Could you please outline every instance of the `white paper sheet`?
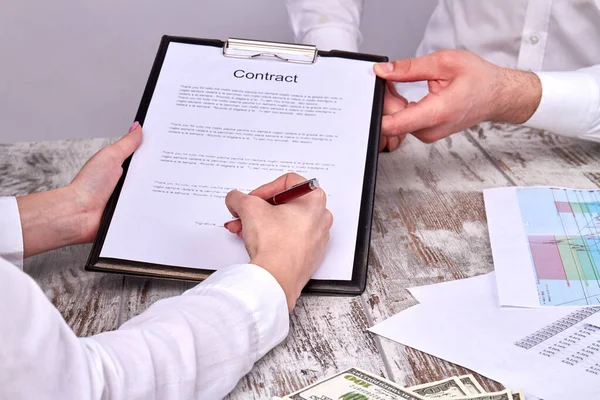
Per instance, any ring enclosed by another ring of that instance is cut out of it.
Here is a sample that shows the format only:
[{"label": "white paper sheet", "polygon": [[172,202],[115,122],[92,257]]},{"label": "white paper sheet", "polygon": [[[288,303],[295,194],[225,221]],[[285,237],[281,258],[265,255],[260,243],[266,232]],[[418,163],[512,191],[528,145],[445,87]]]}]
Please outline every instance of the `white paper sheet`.
[{"label": "white paper sheet", "polygon": [[560,306],[591,306],[600,304],[600,191],[545,187],[514,187],[484,190],[484,196],[497,281],[500,305],[521,307]]},{"label": "white paper sheet", "polygon": [[600,327],[600,312],[596,313],[585,320],[586,323],[593,325],[597,327]]},{"label": "white paper sheet", "polygon": [[522,389],[531,394],[547,400],[561,399],[595,399],[600,392],[600,329],[586,323],[598,310],[594,308],[572,308],[552,307],[537,309],[511,308],[499,308],[493,273],[479,277],[417,288],[411,288],[411,292],[421,303],[369,329],[376,334],[458,364],[498,381],[510,388]]},{"label": "white paper sheet", "polygon": [[224,204],[224,195],[233,188],[246,192],[289,171],[299,172],[309,178],[317,177],[328,196],[328,206],[335,218],[328,254],[315,279],[351,280],[375,82],[372,63],[335,58],[321,58],[313,65],[302,65],[262,59],[245,60],[222,57],[220,48],[171,43],[168,50],[144,124],[144,140],[139,150],[135,152],[100,256],[193,268],[214,269],[234,263],[248,262],[248,258],[242,241],[221,227],[231,217]]},{"label": "white paper sheet", "polygon": [[489,273],[466,279],[455,280],[428,285],[409,288],[407,289],[420,304],[427,303],[449,302],[453,304],[458,304],[466,302],[471,302],[475,299],[490,295],[496,292],[495,272]]},{"label": "white paper sheet", "polygon": [[484,197],[486,213],[498,288],[498,294],[500,305],[506,305],[532,307],[540,307],[527,239],[522,224],[521,216],[514,188],[500,188],[485,190]]}]

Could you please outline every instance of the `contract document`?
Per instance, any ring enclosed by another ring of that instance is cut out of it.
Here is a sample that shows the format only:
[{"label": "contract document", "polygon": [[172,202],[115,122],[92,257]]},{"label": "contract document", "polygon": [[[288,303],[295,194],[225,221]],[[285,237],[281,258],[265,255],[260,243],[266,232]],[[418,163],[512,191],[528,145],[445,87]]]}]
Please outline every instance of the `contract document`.
[{"label": "contract document", "polygon": [[377,144],[378,126],[376,107],[377,79],[373,72],[374,61],[318,56],[313,64],[300,64],[271,59],[249,59],[225,57],[220,47],[168,40],[166,47],[163,38],[164,56],[154,87],[146,90],[149,101],[143,120],[143,142],[131,159],[117,199],[102,242],[97,241],[98,259],[123,260],[136,263],[212,271],[228,265],[250,261],[242,240],[224,229],[223,224],[232,218],[225,205],[225,196],[230,190],[237,189],[245,193],[288,172],[296,172],[308,179],[316,177],[327,196],[327,206],[334,216],[328,253],[314,280],[353,281],[357,248],[369,234],[360,225],[361,212],[367,212],[369,232],[374,185],[366,177],[374,177],[376,156],[367,157]]}]

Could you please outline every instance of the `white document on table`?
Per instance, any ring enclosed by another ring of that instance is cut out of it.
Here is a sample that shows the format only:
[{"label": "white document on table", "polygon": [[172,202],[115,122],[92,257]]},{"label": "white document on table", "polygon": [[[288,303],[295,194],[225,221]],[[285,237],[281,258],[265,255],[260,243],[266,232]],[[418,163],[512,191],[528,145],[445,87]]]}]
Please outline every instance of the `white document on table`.
[{"label": "white document on table", "polygon": [[351,280],[353,267],[376,76],[373,72],[373,63],[332,57],[319,57],[314,65],[300,65],[273,60],[225,58],[220,48],[179,43],[170,43],[145,120],[143,143],[133,156],[100,256],[165,265],[214,270],[227,265],[249,261],[243,241],[223,228],[223,224],[232,218],[223,200],[228,191],[235,189],[247,192],[288,172],[297,172],[308,178],[317,178],[328,197],[328,207],[334,216],[329,249],[325,260],[313,279]]},{"label": "white document on table", "polygon": [[495,272],[489,272],[489,273],[465,279],[461,279],[436,283],[435,284],[413,287],[407,289],[418,302],[422,304],[426,303],[430,304],[440,302],[450,302],[454,305],[464,303],[470,303],[474,299],[490,295],[496,292],[495,281]]},{"label": "white document on table", "polygon": [[585,322],[588,324],[593,325],[600,328],[600,312],[599,312],[592,315],[588,318],[587,318]]},{"label": "white document on table", "polygon": [[484,190],[484,197],[498,288],[500,306],[532,307],[573,306],[589,306],[600,305],[600,190],[588,190],[547,187],[510,187]]},{"label": "white document on table", "polygon": [[522,389],[529,394],[548,400],[577,399],[596,399],[600,390],[600,328],[589,324],[593,316],[600,314],[600,307],[574,308],[551,307],[535,309],[499,307],[494,273],[473,278],[409,289],[420,304],[398,314],[370,329],[374,333],[473,370],[499,382],[511,389]]}]

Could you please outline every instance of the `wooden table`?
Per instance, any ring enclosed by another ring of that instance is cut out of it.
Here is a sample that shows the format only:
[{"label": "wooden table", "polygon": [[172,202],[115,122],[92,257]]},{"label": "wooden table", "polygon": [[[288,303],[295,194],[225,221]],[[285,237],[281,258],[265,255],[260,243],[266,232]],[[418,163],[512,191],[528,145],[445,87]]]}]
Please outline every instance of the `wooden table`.
[{"label": "wooden table", "polygon": [[[380,156],[368,281],[365,293],[358,297],[305,297],[300,300],[291,318],[291,329],[287,340],[258,362],[250,373],[241,380],[229,399],[269,399],[274,395],[284,395],[348,367],[357,366],[407,386],[470,372],[463,368],[369,333],[366,329],[417,303],[405,289],[409,287],[474,276],[491,271],[493,267],[482,194],[484,188],[515,185],[551,185],[581,188],[594,188],[600,186],[600,144],[563,138],[521,127],[484,124],[431,145],[423,144],[411,137],[395,152]],[[36,280],[76,333],[85,336],[117,328],[122,322],[141,312],[157,300],[182,293],[191,285],[186,283],[126,277],[118,275],[86,272],[82,269],[91,246],[85,245],[58,250],[26,260],[25,271]],[[46,143],[24,143],[0,146],[0,195],[15,195],[51,189],[67,184],[87,159],[110,140],[97,139]],[[487,389],[498,389],[500,384],[478,376]]]}]

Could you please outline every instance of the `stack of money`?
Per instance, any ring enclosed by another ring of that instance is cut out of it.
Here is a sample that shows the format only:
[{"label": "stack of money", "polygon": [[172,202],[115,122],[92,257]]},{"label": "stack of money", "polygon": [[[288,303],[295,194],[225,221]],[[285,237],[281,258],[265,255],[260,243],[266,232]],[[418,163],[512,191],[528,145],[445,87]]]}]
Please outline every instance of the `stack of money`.
[{"label": "stack of money", "polygon": [[393,400],[400,399],[404,400],[443,399],[468,400],[525,400],[522,391],[512,391],[507,389],[497,392],[487,393],[476,379],[470,374],[406,388],[402,388],[395,383],[356,368],[352,368],[330,377],[282,398],[274,397],[278,400]]}]

